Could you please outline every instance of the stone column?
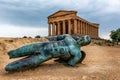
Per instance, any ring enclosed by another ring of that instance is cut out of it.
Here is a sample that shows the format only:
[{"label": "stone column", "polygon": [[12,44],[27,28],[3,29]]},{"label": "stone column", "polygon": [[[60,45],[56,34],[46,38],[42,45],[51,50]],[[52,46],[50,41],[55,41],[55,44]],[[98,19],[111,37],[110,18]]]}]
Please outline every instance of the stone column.
[{"label": "stone column", "polygon": [[93,32],[94,34],[92,35],[96,36],[95,30],[95,26],[93,26]]},{"label": "stone column", "polygon": [[98,38],[98,28],[96,26],[96,35]]},{"label": "stone column", "polygon": [[72,23],[71,25],[71,20],[68,20],[68,34],[71,34],[71,27]]},{"label": "stone column", "polygon": [[82,26],[81,32],[82,34],[80,35],[83,35],[83,22],[82,20],[82,24],[81,28]]},{"label": "stone column", "polygon": [[85,21],[85,36],[87,33],[87,28],[86,30],[87,26],[87,23]]},{"label": "stone column", "polygon": [[89,22],[87,25],[87,35],[89,35]]},{"label": "stone column", "polygon": [[97,38],[99,35],[99,28],[97,28]]},{"label": "stone column", "polygon": [[93,37],[93,24],[91,27],[91,33]]},{"label": "stone column", "polygon": [[95,37],[96,35],[96,27],[94,27]]},{"label": "stone column", "polygon": [[88,23],[86,23],[86,33],[88,36]]},{"label": "stone column", "polygon": [[79,19],[79,34],[81,34],[81,21]]},{"label": "stone column", "polygon": [[96,37],[98,37],[98,28],[96,26]]},{"label": "stone column", "polygon": [[92,26],[92,34],[94,37],[94,26]]},{"label": "stone column", "polygon": [[88,35],[90,35],[90,24],[88,24]]},{"label": "stone column", "polygon": [[85,23],[83,21],[83,36],[85,33]]},{"label": "stone column", "polygon": [[86,33],[86,23],[84,21],[84,36]]},{"label": "stone column", "polygon": [[58,35],[58,27],[57,23],[55,23],[56,29],[56,35]]},{"label": "stone column", "polygon": [[87,35],[89,35],[89,23],[87,23]]},{"label": "stone column", "polygon": [[91,23],[90,25],[90,37],[91,35]]},{"label": "stone column", "polygon": [[60,20],[60,26],[59,28],[60,32],[60,36],[63,32],[62,31],[63,26],[63,22],[61,21]]},{"label": "stone column", "polygon": [[77,34],[77,19],[74,19],[74,34]]},{"label": "stone column", "polygon": [[79,34],[81,34],[81,21],[79,21],[79,30],[80,28]]},{"label": "stone column", "polygon": [[51,37],[52,35],[52,30],[53,26],[52,28],[52,22],[50,26],[51,26]]},{"label": "stone column", "polygon": [[87,21],[86,23],[86,36],[88,32],[87,29]]},{"label": "stone column", "polygon": [[47,35],[51,36],[51,24],[49,22],[48,27],[48,32],[49,34]]},{"label": "stone column", "polygon": [[88,30],[89,32],[88,27],[88,22],[87,25],[87,35],[89,34]]},{"label": "stone column", "polygon": [[97,38],[97,28],[95,26],[95,35]]},{"label": "stone column", "polygon": [[93,26],[93,34],[95,37],[95,26]]},{"label": "stone column", "polygon": [[89,26],[89,31],[91,37],[91,23]]},{"label": "stone column", "polygon": [[77,20],[77,34],[79,34],[80,28],[79,24],[79,20]]},{"label": "stone column", "polygon": [[57,27],[58,31],[57,29],[58,32],[58,35],[60,35],[60,22],[57,22],[58,26],[57,24],[58,29]]},{"label": "stone column", "polygon": [[90,34],[92,37],[92,26],[90,24]]},{"label": "stone column", "polygon": [[55,35],[55,23],[52,23],[52,35]]},{"label": "stone column", "polygon": [[80,21],[78,19],[78,33],[80,36]]},{"label": "stone column", "polygon": [[63,27],[62,25],[63,29],[62,27],[63,31],[62,29],[64,35],[65,33],[66,35],[66,30],[65,21],[63,21]]},{"label": "stone column", "polygon": [[92,35],[92,24],[91,26],[91,37]]},{"label": "stone column", "polygon": [[80,21],[80,34],[82,34],[82,21]]},{"label": "stone column", "polygon": [[91,31],[92,36],[94,36],[93,29],[93,24],[91,27],[92,33]]},{"label": "stone column", "polygon": [[79,30],[78,20],[77,21],[77,33],[78,35],[79,31],[78,28]]},{"label": "stone column", "polygon": [[81,35],[83,35],[83,21],[81,21]]},{"label": "stone column", "polygon": [[56,24],[54,22],[55,28],[55,36],[56,34]]},{"label": "stone column", "polygon": [[83,28],[85,29],[84,32],[85,36],[86,34],[86,21],[84,24],[85,27]]},{"label": "stone column", "polygon": [[82,35],[84,35],[84,22],[82,22]]},{"label": "stone column", "polygon": [[93,37],[93,24],[91,27],[91,33]]}]

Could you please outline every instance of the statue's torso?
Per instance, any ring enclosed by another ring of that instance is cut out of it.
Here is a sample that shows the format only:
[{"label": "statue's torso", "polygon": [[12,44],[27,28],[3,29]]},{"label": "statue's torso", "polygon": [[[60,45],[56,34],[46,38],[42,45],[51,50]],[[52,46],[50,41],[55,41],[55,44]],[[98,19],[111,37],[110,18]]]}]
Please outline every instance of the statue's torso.
[{"label": "statue's torso", "polygon": [[73,49],[73,47],[76,47],[76,44],[74,40],[68,39],[63,39],[65,40],[57,41],[50,42],[45,46],[44,47],[45,54],[51,54],[54,58],[59,57],[66,58],[70,58],[71,56],[71,49]]}]

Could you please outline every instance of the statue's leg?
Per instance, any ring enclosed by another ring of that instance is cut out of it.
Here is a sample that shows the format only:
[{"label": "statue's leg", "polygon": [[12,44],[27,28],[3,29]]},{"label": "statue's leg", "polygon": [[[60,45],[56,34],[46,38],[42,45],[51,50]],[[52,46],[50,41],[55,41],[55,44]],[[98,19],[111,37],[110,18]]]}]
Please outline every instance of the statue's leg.
[{"label": "statue's leg", "polygon": [[[9,58],[14,58],[26,56],[31,55],[37,54],[41,49],[43,47],[47,44],[50,44],[47,42],[36,42],[38,43],[34,43],[23,46],[14,50],[12,50],[8,52]],[[37,51],[38,51],[38,52],[37,53]],[[35,54],[35,52],[36,52],[36,53]]]},{"label": "statue's leg", "polygon": [[28,68],[34,67],[42,63],[43,62],[44,62],[52,58],[52,56],[48,54],[49,55],[46,55],[42,53],[40,54],[38,54],[30,56],[20,60],[18,60],[7,65],[5,68],[6,71],[15,71]]}]

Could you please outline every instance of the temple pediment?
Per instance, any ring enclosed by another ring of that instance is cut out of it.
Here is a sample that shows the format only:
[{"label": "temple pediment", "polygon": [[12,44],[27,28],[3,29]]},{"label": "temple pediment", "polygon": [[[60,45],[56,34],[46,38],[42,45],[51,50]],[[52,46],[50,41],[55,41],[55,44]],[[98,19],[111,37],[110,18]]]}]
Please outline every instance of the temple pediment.
[{"label": "temple pediment", "polygon": [[74,11],[68,11],[64,10],[60,10],[58,11],[53,14],[49,16],[48,17],[48,18],[51,17],[63,16],[64,15],[75,14],[78,12]]}]

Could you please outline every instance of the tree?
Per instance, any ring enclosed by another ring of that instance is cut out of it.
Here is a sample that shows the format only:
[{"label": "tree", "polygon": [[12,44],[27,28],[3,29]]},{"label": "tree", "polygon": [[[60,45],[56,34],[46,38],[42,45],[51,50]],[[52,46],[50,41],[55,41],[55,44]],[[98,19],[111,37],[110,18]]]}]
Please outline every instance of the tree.
[{"label": "tree", "polygon": [[34,37],[36,38],[40,38],[42,37],[38,35],[36,36]]},{"label": "tree", "polygon": [[23,36],[23,38],[27,38],[27,36]]},{"label": "tree", "polygon": [[120,28],[119,28],[116,30],[111,31],[111,32],[110,36],[113,42],[117,42],[117,46],[120,41]]}]

